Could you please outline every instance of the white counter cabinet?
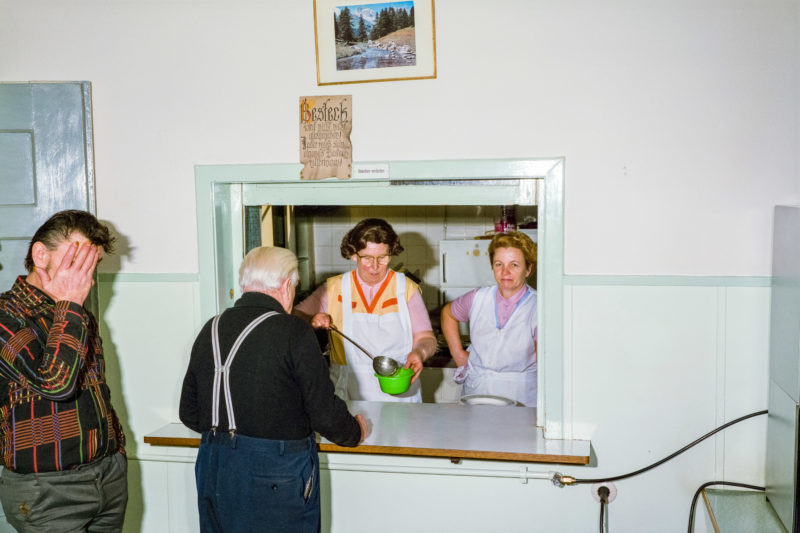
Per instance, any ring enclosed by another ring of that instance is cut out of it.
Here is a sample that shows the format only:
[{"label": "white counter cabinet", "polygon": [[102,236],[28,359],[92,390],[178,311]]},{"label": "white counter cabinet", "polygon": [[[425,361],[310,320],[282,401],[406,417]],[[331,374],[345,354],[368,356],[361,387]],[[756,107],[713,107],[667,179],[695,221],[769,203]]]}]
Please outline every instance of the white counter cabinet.
[{"label": "white counter cabinet", "polygon": [[[569,468],[572,475],[590,460],[590,441],[544,440],[541,428],[536,427],[536,408],[481,405],[384,403],[351,401],[347,403],[351,413],[363,413],[371,423],[371,435],[357,448],[342,448],[319,437],[322,486],[322,530],[332,532],[408,531],[410,524],[416,532],[439,531],[526,531],[532,505],[550,509],[554,506],[566,506],[580,492],[570,488],[555,488],[551,482],[555,469]],[[198,531],[192,463],[201,437],[178,422],[165,426],[145,436],[150,449],[141,454],[142,474],[163,479],[163,492],[149,506],[167,506],[158,513],[170,516],[170,533]],[[499,514],[482,507],[489,493],[493,502],[506,501],[509,507]],[[388,501],[392,521],[373,502]],[[141,530],[150,530],[144,518]]]}]

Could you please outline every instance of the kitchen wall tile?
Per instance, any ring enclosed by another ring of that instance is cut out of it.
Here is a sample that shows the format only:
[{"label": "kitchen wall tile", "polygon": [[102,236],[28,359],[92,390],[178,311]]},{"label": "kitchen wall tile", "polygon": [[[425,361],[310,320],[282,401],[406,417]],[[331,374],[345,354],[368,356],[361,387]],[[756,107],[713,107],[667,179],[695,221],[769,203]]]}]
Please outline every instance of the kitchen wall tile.
[{"label": "kitchen wall tile", "polygon": [[461,239],[465,238],[467,233],[463,223],[448,223],[446,231],[445,239]]},{"label": "kitchen wall tile", "polygon": [[351,224],[349,220],[345,221],[335,221],[331,223],[331,241],[340,244],[342,239],[348,231],[352,228],[354,224]]},{"label": "kitchen wall tile", "polygon": [[427,309],[430,310],[435,309],[439,307],[439,298],[438,291],[432,290],[426,292],[423,288],[423,300]]},{"label": "kitchen wall tile", "polygon": [[428,238],[426,234],[427,228],[426,224],[424,220],[414,219],[414,222],[408,222],[403,225],[403,229],[404,233],[409,233],[416,234],[427,242]]},{"label": "kitchen wall tile", "polygon": [[410,247],[426,246],[430,245],[428,239],[424,232],[424,227],[421,231],[415,230],[411,230],[403,231],[400,235],[401,244],[407,249]]},{"label": "kitchen wall tile", "polygon": [[349,259],[341,257],[340,251],[339,253],[338,249],[335,253],[335,257],[332,263],[333,267],[340,272],[344,272],[350,270],[352,270],[355,266],[353,261]]},{"label": "kitchen wall tile", "polygon": [[426,221],[443,221],[445,217],[446,207],[444,206],[426,206],[425,211],[425,217]]},{"label": "kitchen wall tile", "polygon": [[342,237],[357,222],[366,217],[374,217],[386,219],[395,228],[406,251],[392,258],[391,266],[402,264],[408,271],[422,279],[423,297],[428,307],[432,309],[439,305],[439,241],[446,239],[470,239],[492,230],[495,216],[499,216],[499,206],[348,206],[314,218],[315,273],[318,283],[324,282],[325,277],[351,270],[354,266],[352,262],[340,257],[339,246]]},{"label": "kitchen wall tile", "polygon": [[440,276],[438,264],[433,265],[424,272],[423,276],[423,280],[426,284],[436,286],[438,287],[440,283]]},{"label": "kitchen wall tile", "polygon": [[[378,218],[382,218],[391,224],[394,228],[395,224],[404,223],[407,218],[407,210],[406,206],[373,206],[370,210],[372,216]],[[394,231],[398,231],[396,227]]]},{"label": "kitchen wall tile", "polygon": [[407,218],[410,222],[423,221],[425,220],[429,207],[427,206],[408,206],[406,213]]},{"label": "kitchen wall tile", "polygon": [[328,246],[332,241],[332,235],[330,221],[330,217],[315,217],[313,224],[313,234],[315,247],[324,246]]},{"label": "kitchen wall tile", "polygon": [[425,233],[430,244],[433,245],[437,245],[440,240],[444,239],[445,232],[444,227],[444,223],[443,219],[440,219],[436,222],[426,221],[425,229]]},{"label": "kitchen wall tile", "polygon": [[[407,251],[405,245],[404,247],[404,251],[394,256],[392,260],[392,264],[395,264],[399,262],[403,262],[404,263],[408,261],[408,256]],[[401,244],[404,244],[403,240],[401,235]]]},{"label": "kitchen wall tile", "polygon": [[431,270],[438,272],[438,267],[440,260],[440,250],[439,241],[435,242],[437,243],[431,245],[431,251],[432,259],[430,264],[434,267]]},{"label": "kitchen wall tile", "polygon": [[409,265],[420,265],[424,266],[431,262],[432,251],[429,250],[429,246],[424,245],[411,245],[407,247]]},{"label": "kitchen wall tile", "polygon": [[316,260],[316,264],[322,266],[329,267],[332,263],[332,255],[334,247],[327,245],[320,245],[315,247]]},{"label": "kitchen wall tile", "polygon": [[370,206],[358,206],[356,207],[351,207],[349,210],[349,218],[351,225],[355,225],[358,222],[366,218],[371,218],[370,210]]}]

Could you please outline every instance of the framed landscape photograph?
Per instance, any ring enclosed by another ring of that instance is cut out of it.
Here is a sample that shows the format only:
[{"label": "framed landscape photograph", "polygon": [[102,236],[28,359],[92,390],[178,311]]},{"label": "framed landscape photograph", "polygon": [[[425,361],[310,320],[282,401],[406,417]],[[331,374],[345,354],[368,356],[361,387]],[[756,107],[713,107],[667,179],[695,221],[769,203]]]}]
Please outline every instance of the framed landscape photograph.
[{"label": "framed landscape photograph", "polygon": [[436,78],[434,4],[433,0],[379,1],[368,2],[355,0],[314,0],[314,16],[316,47],[317,83],[323,85]]}]

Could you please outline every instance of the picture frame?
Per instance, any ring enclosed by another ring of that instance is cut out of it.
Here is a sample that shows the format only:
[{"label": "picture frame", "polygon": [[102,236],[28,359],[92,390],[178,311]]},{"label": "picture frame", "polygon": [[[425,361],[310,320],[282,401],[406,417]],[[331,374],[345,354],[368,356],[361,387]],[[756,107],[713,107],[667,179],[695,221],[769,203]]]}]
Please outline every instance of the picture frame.
[{"label": "picture frame", "polygon": [[434,0],[385,1],[381,0],[314,0],[314,19],[317,69],[317,85],[323,85],[425,79],[436,78],[436,56]]}]

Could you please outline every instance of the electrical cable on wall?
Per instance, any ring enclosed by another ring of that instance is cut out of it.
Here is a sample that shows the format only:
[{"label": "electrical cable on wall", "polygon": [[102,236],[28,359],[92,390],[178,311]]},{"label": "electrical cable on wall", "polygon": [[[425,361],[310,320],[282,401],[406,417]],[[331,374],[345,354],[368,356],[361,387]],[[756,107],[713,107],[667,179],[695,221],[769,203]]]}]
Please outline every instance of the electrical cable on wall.
[{"label": "electrical cable on wall", "polygon": [[672,459],[711,436],[737,423],[756,416],[767,414],[768,410],[762,410],[741,417],[722,425],[691,443],[672,454],[644,468],[626,474],[604,478],[590,479],[580,479],[559,474],[556,474],[552,480],[555,485],[559,486],[579,484],[590,484],[617,481],[638,475],[654,468]]},{"label": "electrical cable on wall", "polygon": [[601,486],[598,490],[598,494],[600,498],[600,510],[599,529],[599,533],[603,533],[606,531],[605,524],[605,509],[608,503],[608,497],[610,492],[609,488],[605,486]]},{"label": "electrical cable on wall", "polygon": [[[769,410],[762,410],[741,417],[722,425],[670,455],[648,466],[626,474],[604,478],[590,479],[581,479],[556,473],[552,479],[553,484],[559,487],[567,485],[586,484],[600,484],[629,478],[646,472],[670,460],[715,434],[735,424],[753,417],[767,414]],[[717,484],[735,486],[756,490],[765,490],[765,488],[757,486],[740,483],[720,481],[712,481],[704,484],[697,490],[692,501],[689,518],[689,526],[688,533],[692,533],[696,501],[702,490],[708,486]],[[609,501],[609,488],[602,485],[596,489],[600,500],[600,533],[604,533],[605,508]]]},{"label": "electrical cable on wall", "polygon": [[765,487],[756,486],[742,483],[722,481],[711,481],[713,482],[708,482],[700,486],[695,493],[691,503],[688,527],[688,533],[692,533],[694,528],[694,514],[697,500],[702,491],[708,486],[717,485],[723,485],[740,487],[760,491],[766,491]]}]

